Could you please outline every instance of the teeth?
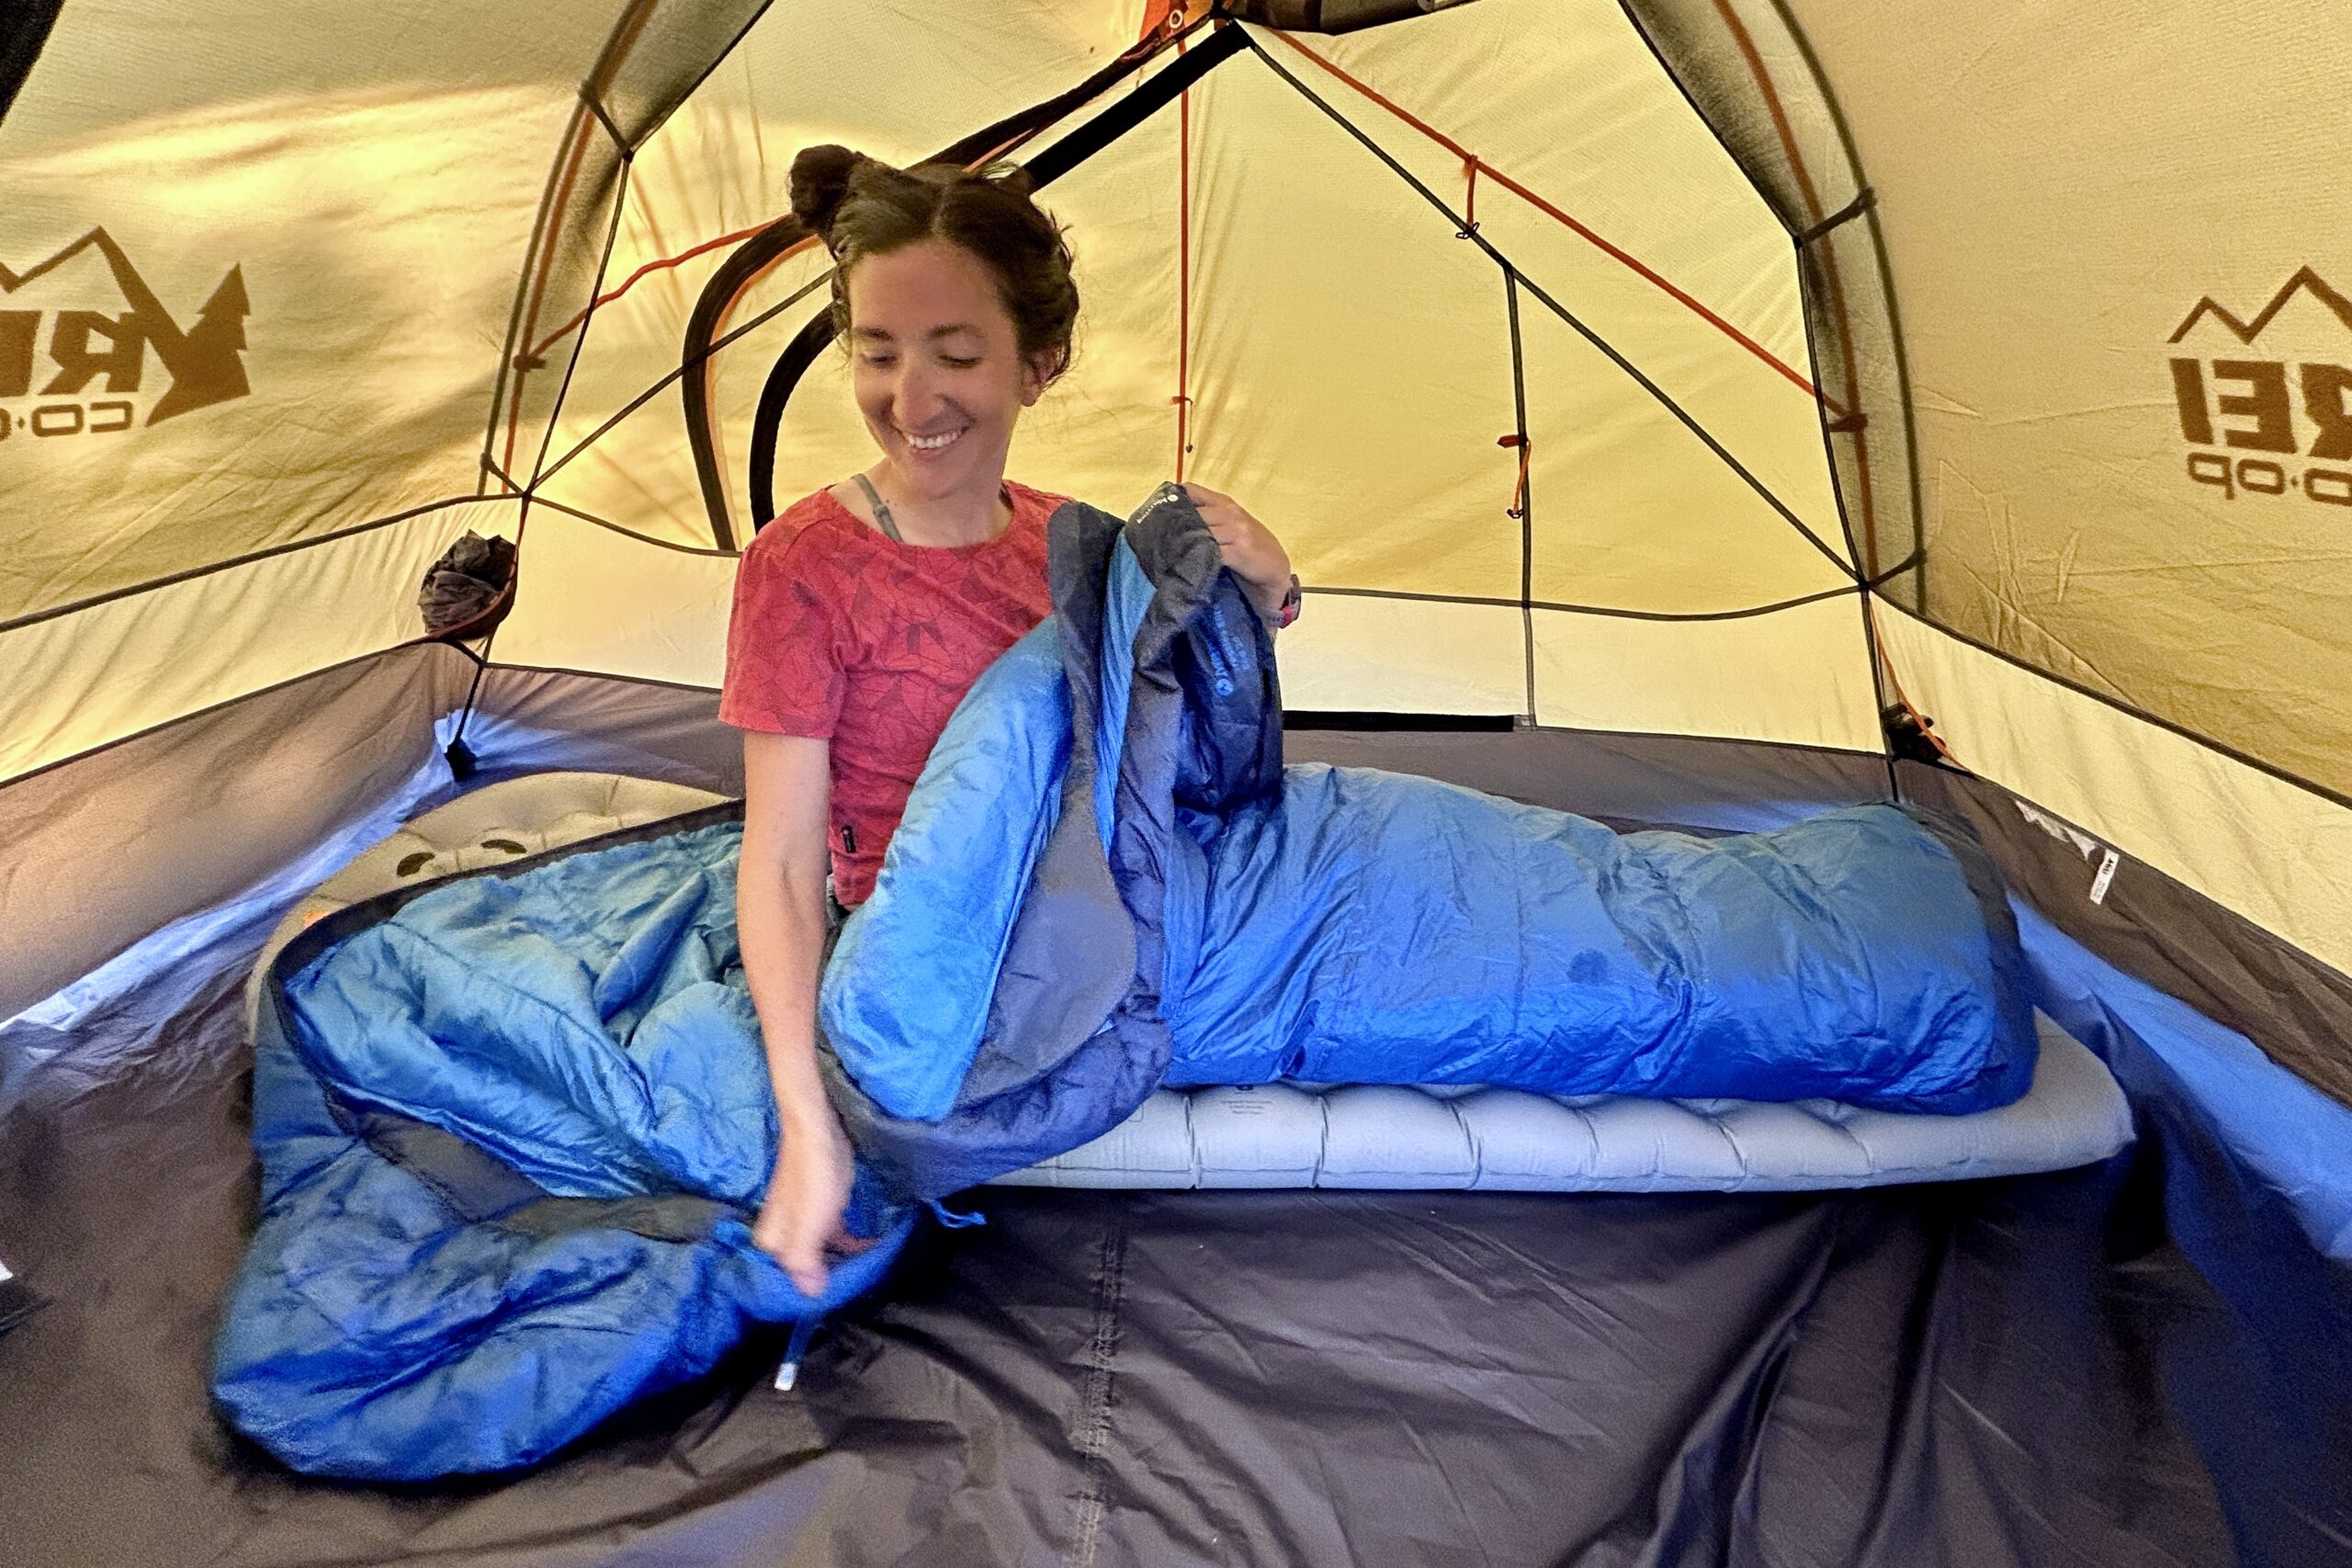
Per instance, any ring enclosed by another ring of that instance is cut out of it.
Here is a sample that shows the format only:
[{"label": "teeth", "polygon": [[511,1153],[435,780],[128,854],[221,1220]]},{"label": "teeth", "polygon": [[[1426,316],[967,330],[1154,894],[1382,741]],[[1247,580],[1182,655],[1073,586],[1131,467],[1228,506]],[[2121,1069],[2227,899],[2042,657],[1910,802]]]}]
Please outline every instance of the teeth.
[{"label": "teeth", "polygon": [[960,436],[960,430],[934,436],[920,436],[906,434],[904,438],[911,447],[923,451],[936,451],[944,448]]}]

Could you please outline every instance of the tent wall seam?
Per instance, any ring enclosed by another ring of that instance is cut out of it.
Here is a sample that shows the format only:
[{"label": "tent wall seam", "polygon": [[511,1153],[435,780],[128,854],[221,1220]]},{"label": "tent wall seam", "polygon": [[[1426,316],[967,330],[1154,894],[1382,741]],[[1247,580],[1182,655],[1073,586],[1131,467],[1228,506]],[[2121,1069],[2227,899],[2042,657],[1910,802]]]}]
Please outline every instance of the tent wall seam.
[{"label": "tent wall seam", "polygon": [[62,604],[34,611],[0,623],[1,634],[67,616],[209,575],[361,535],[436,511],[461,506],[519,502],[520,495],[456,495],[324,533],[285,542]]},{"label": "tent wall seam", "polygon": [[604,301],[601,296],[627,207],[634,175],[633,161],[625,150],[615,186],[613,209],[589,295],[589,303],[572,324],[577,330],[563,376],[547,414],[547,424],[526,489],[535,491],[544,479],[548,454],[551,451],[561,412],[587,341],[594,315]]},{"label": "tent wall seam", "polygon": [[[1924,523],[1915,401],[1894,283],[1877,205],[1874,201],[1863,216],[1876,264],[1888,326],[1888,339],[1896,375],[1897,397],[1903,418],[1910,508],[1915,545],[1919,547],[1920,557],[1915,592],[1921,609],[1926,606],[1927,561],[1924,550]],[[1846,157],[1849,180],[1858,190],[1871,188],[1850,126],[1808,39],[1784,0],[1770,0],[1806,68]],[[1850,332],[1841,334],[1850,343]]]},{"label": "tent wall seam", "polygon": [[543,494],[534,493],[531,499],[536,506],[561,513],[646,546],[671,553],[695,557],[734,559],[741,553],[734,549],[714,547],[687,545],[645,534],[570,504],[557,502]]},{"label": "tent wall seam", "polygon": [[[1693,416],[1616,348],[1521,271],[1518,275],[1526,290],[1593,346],[1673,416],[1849,581],[1862,581],[1859,568],[1842,558]],[[1414,190],[1499,265],[1518,271],[1507,256],[1362,129],[1278,62],[1246,28],[1244,35],[1253,55],[1337,124]]]},{"label": "tent wall seam", "polygon": [[1520,602],[1524,666],[1526,723],[1533,725],[1538,717],[1536,643],[1532,608],[1533,547],[1532,455],[1530,450],[1517,272],[1506,263],[1502,269],[1509,329],[1515,427],[1521,474],[1517,502],[1520,525],[1521,564]]},{"label": "tent wall seam", "polygon": [[2352,794],[2330,787],[2212,738],[2204,736],[2182,724],[2025,659],[1936,618],[1875,594],[1890,608],[1931,629],[2030,675],[2036,676],[2126,716],[2146,723],[2223,758],[2338,807],[2352,810]]},{"label": "tent wall seam", "polygon": [[1664,624],[1704,624],[1756,618],[1863,592],[1863,585],[1856,584],[1826,589],[1762,604],[1721,611],[1670,612],[1514,597],[1466,595],[1314,585],[1302,588],[1305,595],[1523,609]]},{"label": "tent wall seam", "polygon": [[435,637],[422,635],[333,661],[146,726],[0,780],[0,791],[178,726],[215,715],[246,701],[261,698],[312,679],[409,650],[441,648],[480,666],[487,662],[470,649]]}]

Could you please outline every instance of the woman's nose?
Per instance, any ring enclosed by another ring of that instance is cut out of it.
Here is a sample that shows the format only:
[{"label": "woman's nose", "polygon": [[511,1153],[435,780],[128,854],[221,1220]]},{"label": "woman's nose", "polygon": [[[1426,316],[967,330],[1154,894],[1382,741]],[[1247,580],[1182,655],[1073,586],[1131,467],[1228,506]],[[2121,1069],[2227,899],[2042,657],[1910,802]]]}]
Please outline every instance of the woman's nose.
[{"label": "woman's nose", "polygon": [[910,365],[902,369],[893,389],[892,412],[899,426],[910,431],[922,432],[937,420],[944,401],[933,375],[925,367]]}]

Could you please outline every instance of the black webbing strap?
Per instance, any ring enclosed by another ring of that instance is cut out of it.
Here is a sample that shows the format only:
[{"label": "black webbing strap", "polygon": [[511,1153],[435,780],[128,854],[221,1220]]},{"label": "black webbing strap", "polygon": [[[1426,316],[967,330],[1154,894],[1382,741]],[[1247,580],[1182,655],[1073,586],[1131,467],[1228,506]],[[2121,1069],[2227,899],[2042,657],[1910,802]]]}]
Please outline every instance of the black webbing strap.
[{"label": "black webbing strap", "polygon": [[[1114,107],[1024,162],[1035,186],[1040,188],[1081,164],[1172,101],[1210,70],[1246,48],[1246,34],[1238,27],[1222,27]],[[835,336],[831,311],[821,311],[797,333],[772,367],[755,412],[748,460],[748,484],[755,531],[775,516],[774,461],[786,405],[805,374]],[[965,138],[932,162],[967,162],[1024,130],[1046,124],[1101,91],[1104,84],[1093,78],[1076,90]],[[732,547],[714,454],[704,478],[705,495],[720,544]],[[698,410],[694,378],[689,377],[687,398],[698,468],[702,463],[707,419]],[[722,279],[715,277],[704,299],[716,298]],[[752,252],[766,236],[747,243],[738,255]]]}]

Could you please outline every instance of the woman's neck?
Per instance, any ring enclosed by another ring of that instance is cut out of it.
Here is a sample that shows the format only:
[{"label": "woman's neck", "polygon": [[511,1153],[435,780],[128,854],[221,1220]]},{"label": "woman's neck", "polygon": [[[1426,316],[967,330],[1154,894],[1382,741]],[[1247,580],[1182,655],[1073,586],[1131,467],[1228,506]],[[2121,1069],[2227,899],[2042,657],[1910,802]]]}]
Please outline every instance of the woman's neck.
[{"label": "woman's neck", "polygon": [[888,509],[901,536],[907,543],[933,546],[967,546],[989,541],[1003,532],[1012,520],[1009,498],[1001,479],[988,487],[932,499],[906,496],[887,461],[867,471],[866,477]]}]

